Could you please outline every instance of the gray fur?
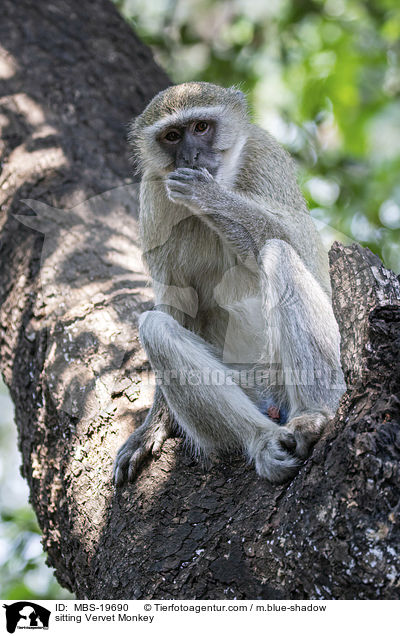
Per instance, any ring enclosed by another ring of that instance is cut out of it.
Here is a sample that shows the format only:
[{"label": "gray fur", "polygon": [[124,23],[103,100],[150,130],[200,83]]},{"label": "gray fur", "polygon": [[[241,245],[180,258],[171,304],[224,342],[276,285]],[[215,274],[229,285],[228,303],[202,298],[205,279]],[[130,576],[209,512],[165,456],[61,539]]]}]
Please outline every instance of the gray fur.
[{"label": "gray fur", "polygon": [[[146,312],[140,319],[140,337],[154,370],[164,378],[156,399],[165,400],[176,424],[198,454],[209,455],[212,451],[242,449],[260,475],[278,483],[293,475],[335,410],[344,388],[339,355],[339,334],[331,305],[331,292],[327,256],[298,187],[291,158],[269,134],[249,122],[242,93],[203,83],[191,83],[170,88],[158,95],[132,126],[131,140],[137,151],[142,174],[140,221],[144,255],[154,282],[156,311]],[[151,413],[142,427],[122,446],[116,462],[115,481],[121,483],[127,470],[132,479],[139,461],[153,444],[159,453],[162,438],[159,425],[151,442]],[[287,425],[279,426],[258,408],[266,398],[289,413]],[[198,120],[211,122],[209,132],[197,142],[193,127]],[[171,127],[183,135],[174,147],[160,139]],[[248,382],[256,371],[264,382]]]}]

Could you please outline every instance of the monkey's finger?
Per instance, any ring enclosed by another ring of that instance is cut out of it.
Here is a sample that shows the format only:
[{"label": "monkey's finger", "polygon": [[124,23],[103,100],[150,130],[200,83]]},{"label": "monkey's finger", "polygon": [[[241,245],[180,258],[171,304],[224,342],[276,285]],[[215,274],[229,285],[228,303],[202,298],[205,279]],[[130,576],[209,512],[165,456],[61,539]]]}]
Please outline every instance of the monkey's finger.
[{"label": "monkey's finger", "polygon": [[115,462],[115,466],[122,466],[122,469],[128,465],[130,457],[131,457],[138,444],[139,443],[133,444],[130,439],[119,449]]},{"label": "monkey's finger", "polygon": [[189,174],[181,173],[174,172],[169,174],[167,178],[167,182],[170,181],[193,181],[196,175],[193,174],[194,171]]},{"label": "monkey's finger", "polygon": [[160,457],[163,445],[169,435],[164,432],[160,432],[155,438],[154,440],[153,447],[151,452],[152,452],[153,457],[158,458]]},{"label": "monkey's finger", "polygon": [[190,192],[191,185],[183,182],[176,181],[171,183],[167,182],[167,189],[168,189],[173,192]]},{"label": "monkey's finger", "polygon": [[175,176],[179,178],[179,176],[185,176],[197,177],[201,171],[202,170],[198,168],[180,167],[182,168],[178,168],[172,172],[171,172],[169,176]]},{"label": "monkey's finger", "polygon": [[131,483],[133,481],[140,466],[143,462],[145,458],[149,455],[149,451],[144,447],[140,447],[135,451],[130,459],[129,463],[128,472],[128,479]]},{"label": "monkey's finger", "polygon": [[214,179],[209,171],[205,168],[199,168],[195,167],[193,168],[179,168],[172,172],[169,176],[175,179],[175,178],[180,179],[178,178],[187,179],[193,181],[201,181],[199,182],[213,181]]},{"label": "monkey's finger", "polygon": [[122,484],[125,478],[125,474],[127,469],[132,452],[126,450],[123,452],[119,452],[114,464],[113,475],[113,482],[118,486]]},{"label": "monkey's finger", "polygon": [[167,192],[168,196],[177,198],[180,197],[184,198],[183,197],[187,198],[187,197],[191,196],[191,192],[190,188],[186,187],[183,184],[176,188],[175,184],[172,188],[167,186]]},{"label": "monkey's finger", "polygon": [[170,179],[172,180],[167,180],[166,184],[167,188],[172,189],[170,190],[185,187],[186,189],[191,188],[193,188],[194,183],[193,182],[193,181],[178,180],[174,180]]},{"label": "monkey's finger", "polygon": [[171,173],[167,178],[167,182],[171,182],[174,183],[178,181],[184,183],[192,184],[199,183],[204,183],[205,180],[202,174],[199,170],[194,170],[189,173]]},{"label": "monkey's finger", "polygon": [[166,185],[174,186],[178,184],[186,184],[193,183],[193,179],[190,179],[182,175],[177,176],[171,175],[164,181],[166,181]]},{"label": "monkey's finger", "polygon": [[203,177],[205,177],[207,180],[214,181],[214,178],[207,168],[203,167],[199,169]]},{"label": "monkey's finger", "polygon": [[114,470],[113,477],[113,481],[116,486],[120,486],[124,481],[124,471],[118,466],[116,466]]}]

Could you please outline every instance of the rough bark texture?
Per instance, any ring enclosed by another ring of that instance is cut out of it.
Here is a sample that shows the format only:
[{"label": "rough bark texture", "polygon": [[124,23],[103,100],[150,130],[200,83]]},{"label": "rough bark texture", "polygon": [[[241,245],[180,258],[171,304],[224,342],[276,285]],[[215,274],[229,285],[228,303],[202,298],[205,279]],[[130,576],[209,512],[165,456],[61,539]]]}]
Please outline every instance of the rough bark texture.
[{"label": "rough bark texture", "polygon": [[[335,309],[342,335],[342,361],[349,387],[333,423],[291,484],[275,487],[262,480],[239,457],[218,462],[206,471],[185,453],[180,440],[168,440],[159,461],[147,464],[136,482],[115,492],[110,479],[115,452],[133,427],[141,422],[151,399],[146,362],[137,338],[136,316],[151,305],[151,294],[138,249],[136,185],[130,182],[124,126],[168,80],[107,0],[38,2],[2,0],[0,65],[1,189],[0,353],[2,370],[14,400],[25,474],[44,537],[44,546],[60,582],[81,598],[325,598],[399,598],[400,404],[400,284],[367,249],[337,245],[330,251]],[[31,207],[37,214],[18,220]]]}]

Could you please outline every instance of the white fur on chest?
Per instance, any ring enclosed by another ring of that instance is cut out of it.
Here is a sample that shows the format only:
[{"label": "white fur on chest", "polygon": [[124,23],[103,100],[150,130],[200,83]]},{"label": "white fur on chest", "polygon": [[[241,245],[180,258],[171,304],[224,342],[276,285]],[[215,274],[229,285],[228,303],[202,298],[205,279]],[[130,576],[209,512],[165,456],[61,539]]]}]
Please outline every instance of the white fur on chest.
[{"label": "white fur on chest", "polygon": [[243,266],[239,265],[228,271],[214,291],[214,297],[218,305],[227,311],[229,316],[222,352],[222,361],[228,364],[255,364],[259,362],[262,356],[263,344],[262,336],[264,327],[263,322],[261,295],[255,283],[254,277]]}]

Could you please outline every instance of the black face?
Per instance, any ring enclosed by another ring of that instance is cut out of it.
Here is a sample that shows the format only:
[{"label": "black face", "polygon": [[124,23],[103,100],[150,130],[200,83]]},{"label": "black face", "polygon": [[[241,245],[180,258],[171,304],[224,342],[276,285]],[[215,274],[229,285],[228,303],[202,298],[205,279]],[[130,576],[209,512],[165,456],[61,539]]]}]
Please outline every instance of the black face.
[{"label": "black face", "polygon": [[194,120],[182,126],[170,127],[164,130],[160,136],[159,141],[162,146],[170,155],[176,168],[184,167],[197,168],[206,168],[214,177],[220,164],[220,157],[213,148],[216,127],[214,121],[206,120]]}]

